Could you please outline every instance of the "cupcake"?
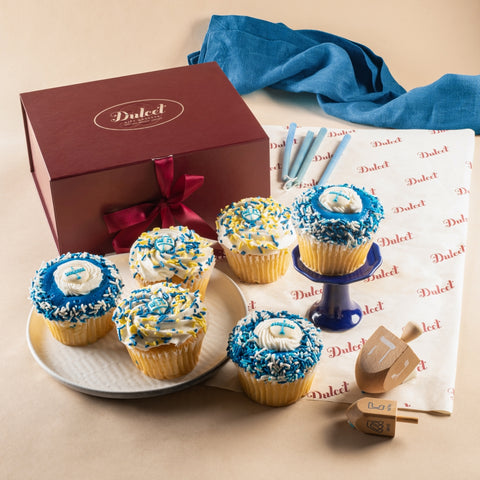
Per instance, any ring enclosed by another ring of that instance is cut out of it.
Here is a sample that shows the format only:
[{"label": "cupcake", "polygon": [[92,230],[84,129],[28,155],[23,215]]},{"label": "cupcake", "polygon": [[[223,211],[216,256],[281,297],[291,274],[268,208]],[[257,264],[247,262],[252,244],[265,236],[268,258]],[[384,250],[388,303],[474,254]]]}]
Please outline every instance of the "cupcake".
[{"label": "cupcake", "polygon": [[129,267],[138,284],[142,287],[165,281],[169,281],[181,285],[191,291],[199,290],[203,299],[205,294],[210,277],[214,269],[215,261],[214,254],[209,242],[185,226],[173,226],[165,229],[157,228],[141,234],[131,247],[129,255]]},{"label": "cupcake", "polygon": [[305,266],[318,273],[325,275],[342,275],[350,273],[358,269],[364,264],[380,222],[383,218],[383,208],[378,199],[364,190],[348,184],[329,186],[316,186],[307,190],[296,198],[292,206],[292,219],[297,233],[300,257]]},{"label": "cupcake", "polygon": [[167,281],[132,291],[130,295],[122,300],[115,310],[113,316],[119,339],[125,346],[135,366],[146,375],[160,380],[173,379],[184,375],[193,370],[198,361],[202,344],[206,331],[206,308],[201,299],[198,291],[191,292],[180,286]]},{"label": "cupcake", "polygon": [[30,295],[35,311],[44,318],[47,325],[54,338],[66,345],[76,346],[89,344],[104,336],[113,328],[112,313],[118,302],[123,286],[118,270],[115,265],[103,257],[86,253],[67,253],[42,265],[33,278],[30,289]]},{"label": "cupcake", "polygon": [[304,318],[287,312],[253,311],[238,322],[229,336],[227,350],[228,356],[236,366],[241,385],[247,396],[258,403],[274,406],[284,406],[295,402],[308,393],[313,380],[316,366],[320,358],[323,346],[320,336],[320,331]]},{"label": "cupcake", "polygon": [[294,230],[290,218],[290,210],[275,201],[271,198],[251,197],[233,203],[223,208],[217,217],[216,225],[218,240],[225,253],[228,264],[240,280],[249,283],[272,283],[285,274],[291,262],[291,251],[296,241]]}]

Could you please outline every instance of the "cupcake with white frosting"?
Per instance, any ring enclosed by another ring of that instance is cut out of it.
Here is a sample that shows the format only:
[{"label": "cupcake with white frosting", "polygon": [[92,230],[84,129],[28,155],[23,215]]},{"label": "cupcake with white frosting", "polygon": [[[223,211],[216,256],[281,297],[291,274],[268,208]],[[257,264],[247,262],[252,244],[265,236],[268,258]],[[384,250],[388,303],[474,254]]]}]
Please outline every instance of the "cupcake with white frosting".
[{"label": "cupcake with white frosting", "polygon": [[207,288],[210,277],[214,269],[215,263],[214,253],[209,241],[201,237],[192,230],[184,226],[174,226],[164,229],[158,228],[142,233],[131,247],[129,255],[129,266],[130,270],[140,286],[147,286],[160,282],[169,281],[181,285],[191,291],[199,290],[203,299]]},{"label": "cupcake with white frosting", "polygon": [[228,356],[236,366],[241,385],[247,396],[258,403],[274,406],[284,406],[295,402],[308,393],[314,378],[316,367],[320,359],[323,347],[320,330],[304,318],[284,311],[276,312],[262,310],[252,312],[237,323],[229,337],[227,349]]},{"label": "cupcake with white frosting", "polygon": [[42,265],[33,278],[30,290],[30,296],[36,313],[43,317],[54,338],[66,345],[86,345],[94,342],[108,333],[114,327],[111,319],[113,311],[120,297],[123,284],[116,266],[105,257],[85,253],[67,253]]},{"label": "cupcake with white frosting", "polygon": [[229,265],[240,280],[249,283],[269,283],[275,281],[285,274],[291,263],[291,251],[296,242],[296,237],[290,218],[290,210],[271,198],[255,197],[250,197],[231,204],[222,209],[217,217],[216,225],[218,240],[224,251]]},{"label": "cupcake with white frosting", "polygon": [[353,272],[364,264],[380,222],[384,218],[382,206],[378,198],[362,189],[346,184],[341,185],[316,186],[307,190],[297,197],[292,206],[292,218],[297,234],[301,261],[310,269],[324,275],[341,275]]},{"label": "cupcake with white frosting", "polygon": [[185,375],[194,369],[198,361],[203,340],[207,330],[206,319],[207,311],[198,291],[191,292],[178,285],[168,282],[164,282],[132,291],[130,295],[122,300],[115,310],[113,316],[119,339],[125,346],[135,366],[146,375],[160,380],[173,379]]}]

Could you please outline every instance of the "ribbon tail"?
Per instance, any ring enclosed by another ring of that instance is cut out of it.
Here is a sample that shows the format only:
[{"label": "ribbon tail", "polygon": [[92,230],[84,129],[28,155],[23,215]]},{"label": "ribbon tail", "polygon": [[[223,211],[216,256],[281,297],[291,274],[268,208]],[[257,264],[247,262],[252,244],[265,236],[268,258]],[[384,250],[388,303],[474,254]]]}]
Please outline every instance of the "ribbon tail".
[{"label": "ribbon tail", "polygon": [[112,240],[112,245],[116,253],[125,253],[129,252],[131,246],[143,231],[147,231],[149,227],[158,215],[160,209],[157,205],[144,220],[130,225],[118,231]]},{"label": "ribbon tail", "polygon": [[131,207],[107,213],[103,215],[106,226],[109,234],[112,234],[122,230],[134,224],[145,221],[149,217],[156,206],[153,202],[146,202]]},{"label": "ribbon tail", "polygon": [[124,229],[120,231],[113,237],[112,242],[113,248],[116,253],[128,253],[132,244],[138,237],[138,233],[139,229],[142,232],[148,229],[148,225],[152,222],[143,222],[142,224],[138,224]]}]

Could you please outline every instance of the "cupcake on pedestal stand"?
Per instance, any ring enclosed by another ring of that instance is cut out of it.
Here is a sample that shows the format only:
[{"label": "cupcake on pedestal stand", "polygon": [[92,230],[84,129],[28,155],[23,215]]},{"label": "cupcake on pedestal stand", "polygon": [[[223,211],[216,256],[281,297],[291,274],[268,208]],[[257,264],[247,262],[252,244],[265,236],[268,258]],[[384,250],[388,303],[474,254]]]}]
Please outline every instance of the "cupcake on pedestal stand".
[{"label": "cupcake on pedestal stand", "polygon": [[364,190],[348,184],[324,186],[318,185],[304,192],[294,200],[292,218],[296,229],[299,245],[292,252],[294,268],[311,281],[324,284],[322,299],[312,305],[308,313],[308,318],[318,327],[328,330],[347,330],[357,325],[362,317],[362,311],[359,305],[350,298],[349,288],[350,284],[368,278],[383,263],[378,245],[373,242],[373,237],[383,216],[383,208],[377,198]]},{"label": "cupcake on pedestal stand", "polygon": [[307,316],[316,326],[322,329],[335,331],[346,330],[352,328],[358,324],[362,318],[363,314],[360,305],[350,298],[350,284],[367,278],[372,275],[377,268],[381,265],[382,259],[378,245],[375,242],[371,247],[364,265],[355,271],[349,274],[333,276],[319,274],[307,268],[301,261],[298,246],[293,251],[293,262],[295,269],[310,280],[319,283],[323,283],[323,291],[321,300],[314,303],[308,311]]}]

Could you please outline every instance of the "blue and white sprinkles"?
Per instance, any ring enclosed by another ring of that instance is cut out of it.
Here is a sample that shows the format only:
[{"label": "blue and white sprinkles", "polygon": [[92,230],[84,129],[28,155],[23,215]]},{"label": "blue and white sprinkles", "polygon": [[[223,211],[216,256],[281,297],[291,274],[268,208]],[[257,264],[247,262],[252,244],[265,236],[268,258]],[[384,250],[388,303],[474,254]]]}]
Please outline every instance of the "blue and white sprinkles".
[{"label": "blue and white sprinkles", "polygon": [[131,247],[129,257],[129,265],[134,278],[138,278],[148,284],[171,279],[175,276],[179,277],[182,281],[201,274],[214,264],[214,254],[209,241],[201,237],[192,230],[184,226],[173,226],[165,229],[155,228],[147,232],[143,232]]},{"label": "blue and white sprinkles", "polygon": [[[304,377],[319,361],[323,347],[320,331],[311,322],[300,316],[292,314],[286,311],[274,312],[263,310],[257,310],[252,312],[238,322],[230,334],[227,347],[227,353],[230,359],[239,367],[249,373],[254,375],[256,379],[263,381],[274,381],[278,383],[290,383]],[[285,349],[269,348],[259,337],[258,333],[263,321],[268,323],[268,328],[277,327],[277,331],[273,332],[276,337],[288,331],[298,330],[300,334],[292,350],[292,345],[287,343]]]},{"label": "blue and white sprinkles", "polygon": [[[343,245],[350,247],[356,247],[369,241],[377,230],[380,222],[384,217],[384,210],[378,198],[362,189],[348,184],[334,186],[328,185],[312,187],[298,196],[292,204],[292,219],[298,234],[307,234],[322,242]],[[346,193],[351,190],[351,198],[355,197],[355,204],[361,207],[343,211],[325,207],[324,193],[332,192],[332,202],[335,198],[345,201]]]},{"label": "blue and white sprinkles", "polygon": [[[78,253],[67,253],[45,263],[38,269],[31,283],[29,294],[36,311],[47,319],[52,321],[76,323],[84,323],[93,317],[98,317],[105,314],[115,307],[120,296],[123,286],[123,282],[116,266],[104,257],[84,252]],[[69,264],[75,265],[79,263],[83,264],[88,263],[92,264],[92,270],[101,272],[101,282],[95,282],[95,288],[88,289],[88,293],[72,294],[67,295],[60,289],[55,276],[57,270],[65,269],[64,275],[70,277],[75,276],[75,280],[81,280],[81,275],[85,275],[87,269],[77,268],[72,269]]]},{"label": "blue and white sprinkles", "polygon": [[119,340],[128,347],[146,350],[168,344],[178,345],[186,341],[189,337],[198,335],[202,329],[205,333],[207,328],[206,319],[207,311],[198,291],[191,292],[182,287],[167,281],[132,291],[129,296],[123,299],[115,309],[112,319],[115,323]]},{"label": "blue and white sprinkles", "polygon": [[282,205],[271,198],[255,197],[249,197],[233,203],[223,208],[217,216],[216,225],[219,243],[225,248],[237,251],[243,254],[257,254],[270,253],[276,250],[290,247],[296,239],[291,220],[291,213],[289,208]]}]

